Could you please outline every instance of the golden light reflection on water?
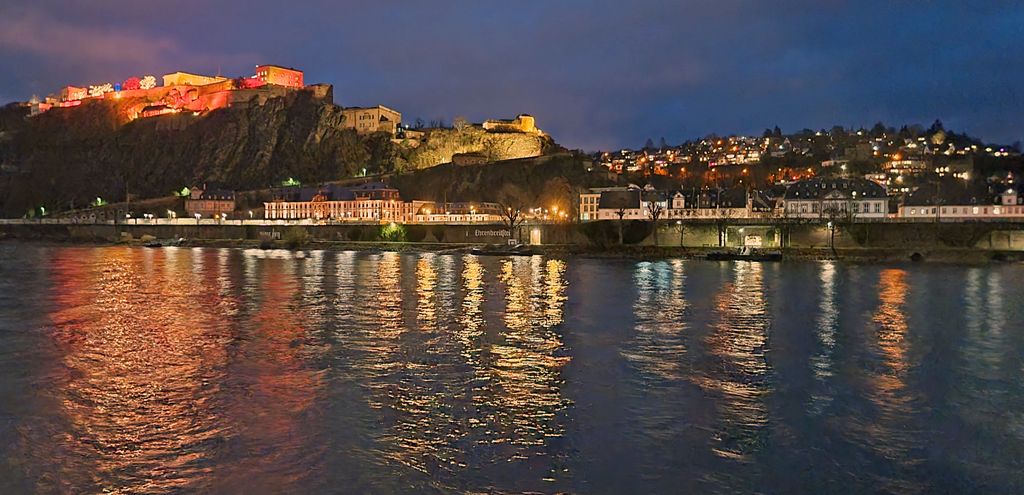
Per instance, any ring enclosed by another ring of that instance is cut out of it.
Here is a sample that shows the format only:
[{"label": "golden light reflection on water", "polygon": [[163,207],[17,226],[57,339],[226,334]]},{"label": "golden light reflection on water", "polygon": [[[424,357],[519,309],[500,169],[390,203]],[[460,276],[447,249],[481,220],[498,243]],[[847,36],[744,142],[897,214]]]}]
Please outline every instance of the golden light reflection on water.
[{"label": "golden light reflection on water", "polygon": [[531,452],[517,446],[543,446],[549,437],[561,436],[565,430],[555,420],[555,415],[567,405],[566,399],[562,396],[560,370],[570,359],[560,353],[564,344],[554,327],[562,322],[566,284],[564,278],[565,262],[560,260],[547,260],[536,257],[503,259],[499,278],[505,289],[504,333],[489,346],[484,368],[477,374],[486,381],[482,388],[483,394],[474,397],[476,403],[485,413],[476,427],[484,429],[485,441],[514,445],[509,454],[513,459],[528,456]]},{"label": "golden light reflection on water", "polygon": [[906,316],[903,310],[906,300],[908,288],[906,281],[906,271],[899,269],[888,269],[881,272],[878,289],[879,293],[880,304],[873,318],[877,326],[878,347],[883,353],[885,363],[892,372],[881,377],[880,388],[889,392],[897,390],[902,387],[902,375],[906,368],[904,338],[907,332],[908,326]]},{"label": "golden light reflection on water", "polygon": [[[0,362],[4,398],[27,405],[0,405],[0,453],[0,488],[7,493],[242,493],[377,492],[670,492],[675,483],[708,492],[871,491],[909,493],[978,486],[1017,486],[1021,431],[1020,361],[1018,268],[879,269],[826,263],[816,270],[779,271],[756,263],[667,262],[572,266],[559,259],[202,249],[51,248],[44,252],[46,276],[34,277],[21,300],[6,293],[2,302],[37,309],[49,323],[21,322],[20,337],[6,331]],[[777,287],[797,287],[821,294],[780,305],[808,311],[807,317],[787,319],[776,305],[785,294]],[[593,298],[566,317],[568,280],[600,280],[599,287],[574,287],[573,297]],[[828,403],[817,416],[804,410],[809,396]],[[776,470],[807,465],[797,482]],[[953,281],[930,295],[928,282]],[[941,303],[964,303],[962,317]],[[636,297],[620,297],[619,283]],[[827,391],[825,399],[802,387]],[[934,439],[946,452],[929,450]],[[570,408],[570,398],[588,407]]]},{"label": "golden light reflection on water", "polygon": [[[166,269],[168,261],[157,253],[126,249],[100,251],[62,251],[54,261],[58,308],[51,316],[54,327],[53,337],[59,343],[66,373],[56,392],[62,405],[65,433],[31,448],[54,449],[50,458],[67,459],[49,479],[67,485],[57,490],[89,486],[112,493],[165,492],[183,489],[211,468],[211,451],[201,445],[226,434],[231,426],[222,423],[215,395],[228,359],[225,344],[232,336],[220,319],[221,310],[234,309],[236,302],[222,297],[201,270],[184,277],[177,271]],[[185,250],[165,252],[172,264],[191,256],[190,264],[208,261]],[[82,479],[78,462],[89,463],[90,479]]]},{"label": "golden light reflection on water", "polygon": [[[456,258],[431,254],[418,256],[413,267],[416,276],[411,279],[416,304],[404,307],[415,312],[414,319],[403,316],[401,274],[397,257],[384,256],[379,260],[374,298],[361,300],[375,310],[375,323],[364,338],[381,344],[376,346],[362,342],[366,361],[357,364],[374,370],[367,385],[369,405],[379,412],[385,430],[376,438],[382,456],[431,477],[441,487],[469,468],[485,468],[496,462],[506,463],[546,454],[544,448],[550,438],[563,433],[554,416],[567,404],[560,391],[561,341],[553,327],[561,322],[565,295],[564,262],[534,258],[501,261],[501,275],[489,280],[487,267],[475,256]],[[505,288],[504,321],[489,321],[482,312],[489,293],[487,287],[498,282]],[[491,453],[470,459],[462,443],[468,437]],[[398,327],[384,322],[400,322],[416,321],[416,327]],[[459,295],[439,295],[439,286],[447,293]]]},{"label": "golden light reflection on water", "polygon": [[699,385],[717,398],[718,420],[712,451],[723,458],[746,461],[753,454],[764,448],[768,415],[765,399],[770,390],[768,379],[769,368],[765,359],[765,349],[770,321],[767,314],[762,277],[763,267],[760,263],[739,262],[732,265],[733,282],[723,284],[715,303],[718,320],[705,342],[709,354],[716,360],[715,373],[697,377]]},{"label": "golden light reflection on water", "polygon": [[[880,303],[871,319],[875,326],[876,344],[882,366],[871,376],[869,396],[876,411],[862,426],[866,438],[878,456],[905,467],[918,463],[910,452],[921,442],[920,433],[909,427],[911,416],[914,412],[913,395],[907,391],[906,381],[909,364],[906,357],[908,322],[905,311],[909,287],[906,270],[893,268],[880,271],[877,289]],[[880,480],[886,491],[905,493],[914,493],[921,489],[896,477],[882,476]]]},{"label": "golden light reflection on water", "polygon": [[418,325],[422,328],[434,331],[437,324],[437,310],[435,298],[435,288],[437,284],[437,272],[434,267],[434,261],[435,255],[431,254],[426,254],[421,256],[417,262],[416,269],[417,299],[418,303],[417,308],[417,315]]},{"label": "golden light reflection on water", "polygon": [[480,262],[477,256],[467,255],[462,258],[463,266],[462,276],[463,284],[463,297],[459,322],[460,330],[457,334],[461,344],[462,356],[468,364],[475,368],[479,363],[478,361],[480,352],[479,341],[485,327],[482,307],[486,297],[485,278],[486,270]]}]

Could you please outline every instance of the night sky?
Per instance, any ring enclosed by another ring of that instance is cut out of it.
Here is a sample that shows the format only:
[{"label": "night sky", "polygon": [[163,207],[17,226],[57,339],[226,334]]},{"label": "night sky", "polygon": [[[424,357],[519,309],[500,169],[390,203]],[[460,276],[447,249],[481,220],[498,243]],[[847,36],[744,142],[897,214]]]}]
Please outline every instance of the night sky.
[{"label": "night sky", "polygon": [[63,85],[121,81],[129,76],[184,71],[232,76],[251,75],[256,64],[269,63],[304,69],[307,83],[333,83],[336,103],[347,106],[388,105],[401,111],[405,122],[464,116],[473,121],[529,113],[564,146],[592,150],[641,145],[649,137],[674,143],[712,133],[757,133],[778,124],[785,132],[838,125],[870,127],[874,122],[928,124],[940,117],[948,128],[970,132],[987,140],[1008,143],[1024,137],[1024,2],[898,1],[621,1],[312,1],[223,0],[203,2],[0,0],[0,101],[7,102],[55,92]]}]

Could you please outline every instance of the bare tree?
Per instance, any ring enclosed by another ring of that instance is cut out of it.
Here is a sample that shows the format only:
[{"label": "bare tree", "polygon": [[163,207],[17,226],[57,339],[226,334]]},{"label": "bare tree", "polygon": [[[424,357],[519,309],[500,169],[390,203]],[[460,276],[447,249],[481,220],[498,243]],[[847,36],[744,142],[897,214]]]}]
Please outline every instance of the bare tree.
[{"label": "bare tree", "polygon": [[726,236],[727,228],[733,215],[733,208],[716,208],[715,212],[716,212],[714,219],[718,234],[719,247],[725,247],[726,241]]},{"label": "bare tree", "polygon": [[833,256],[837,256],[837,252],[835,248],[835,234],[840,225],[845,226],[853,221],[852,211],[846,203],[831,202],[821,208],[822,216],[828,219],[827,227],[829,231],[829,247],[832,252]]},{"label": "bare tree", "polygon": [[660,202],[655,200],[647,202],[647,214],[651,221],[655,246],[658,246],[658,219],[662,216],[664,209]]},{"label": "bare tree", "polygon": [[522,212],[522,208],[498,203],[502,206],[502,212],[501,210],[503,224],[513,230],[518,228],[526,220]]},{"label": "bare tree", "polygon": [[517,185],[513,183],[505,183],[498,192],[497,196],[501,211],[502,221],[505,226],[509,228],[513,236],[518,239],[518,228],[524,223],[525,219],[523,212],[527,204],[527,195],[525,191]]},{"label": "bare tree", "polygon": [[470,124],[466,118],[461,116],[457,116],[453,121],[453,126],[456,130],[460,132],[467,128]]},{"label": "bare tree", "polygon": [[623,232],[624,217],[626,213],[627,209],[624,207],[620,207],[614,212],[618,218],[617,222],[618,240],[619,245],[622,245],[624,243]]}]

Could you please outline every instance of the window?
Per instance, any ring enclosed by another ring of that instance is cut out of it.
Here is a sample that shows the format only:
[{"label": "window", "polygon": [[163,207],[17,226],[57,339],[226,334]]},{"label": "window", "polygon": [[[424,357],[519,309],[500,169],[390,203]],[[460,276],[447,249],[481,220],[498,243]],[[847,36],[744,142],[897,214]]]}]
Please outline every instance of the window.
[{"label": "window", "polygon": [[881,213],[882,202],[876,202],[875,205],[875,213]]},{"label": "window", "polygon": [[820,210],[819,209],[818,203],[813,203],[812,206],[812,213],[816,213]]}]

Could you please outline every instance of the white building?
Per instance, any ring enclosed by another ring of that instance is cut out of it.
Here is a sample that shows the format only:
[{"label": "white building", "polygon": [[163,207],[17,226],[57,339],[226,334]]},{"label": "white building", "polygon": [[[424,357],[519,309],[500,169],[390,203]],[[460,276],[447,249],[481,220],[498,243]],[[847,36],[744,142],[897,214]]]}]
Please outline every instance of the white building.
[{"label": "white building", "polygon": [[962,221],[969,220],[995,220],[1008,219],[1019,220],[1024,219],[1024,197],[1013,187],[1007,189],[997,196],[995,204],[915,204],[900,206],[898,213],[899,218],[929,220],[941,220],[945,219]]},{"label": "white building", "polygon": [[654,190],[650,185],[643,189],[633,185],[626,187],[596,188],[580,194],[580,221],[611,220],[618,220],[621,212],[623,220],[650,220],[653,204],[661,208],[659,219],[666,220],[737,218],[750,218],[772,216],[773,202],[762,194],[757,192],[750,193],[743,190],[704,190],[663,192]]},{"label": "white building", "polygon": [[886,218],[888,214],[888,201],[885,188],[874,182],[862,179],[826,178],[814,178],[793,183],[787,188],[784,199],[785,217],[827,220],[837,218]]}]

